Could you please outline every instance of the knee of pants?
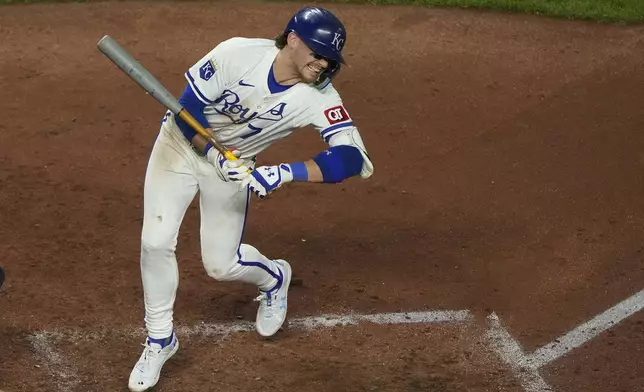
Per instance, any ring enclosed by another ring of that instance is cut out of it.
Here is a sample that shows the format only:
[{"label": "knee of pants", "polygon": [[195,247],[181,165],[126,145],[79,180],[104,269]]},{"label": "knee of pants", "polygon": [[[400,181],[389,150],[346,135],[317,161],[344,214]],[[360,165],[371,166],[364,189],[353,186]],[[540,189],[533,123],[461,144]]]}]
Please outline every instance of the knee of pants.
[{"label": "knee of pants", "polygon": [[215,259],[211,257],[209,258],[204,257],[204,264],[207,274],[211,277],[219,281],[233,280],[236,274],[236,272],[240,266],[237,262],[237,258],[227,259]]},{"label": "knee of pants", "polygon": [[176,245],[176,235],[173,233],[167,233],[162,230],[144,230],[141,237],[141,247],[143,252],[148,254],[174,252]]}]

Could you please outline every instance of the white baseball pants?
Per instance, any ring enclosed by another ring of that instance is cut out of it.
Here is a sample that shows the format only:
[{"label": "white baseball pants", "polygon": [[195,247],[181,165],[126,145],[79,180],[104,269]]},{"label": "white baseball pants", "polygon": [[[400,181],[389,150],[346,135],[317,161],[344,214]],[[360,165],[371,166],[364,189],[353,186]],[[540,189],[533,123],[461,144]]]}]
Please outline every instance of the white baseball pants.
[{"label": "white baseball pants", "polygon": [[269,290],[277,284],[280,274],[277,265],[250,245],[241,244],[250,195],[248,191],[240,192],[236,183],[221,181],[214,166],[194,152],[173,121],[170,119],[163,124],[150,156],[145,177],[144,192],[144,214],[141,241],[141,256],[140,260],[145,307],[145,321],[149,337],[159,339],[170,336],[173,329],[173,310],[178,284],[178,268],[175,253],[179,228],[189,205],[199,190],[201,223],[200,228],[202,262],[209,276],[221,281],[241,281],[254,284],[262,290]]}]

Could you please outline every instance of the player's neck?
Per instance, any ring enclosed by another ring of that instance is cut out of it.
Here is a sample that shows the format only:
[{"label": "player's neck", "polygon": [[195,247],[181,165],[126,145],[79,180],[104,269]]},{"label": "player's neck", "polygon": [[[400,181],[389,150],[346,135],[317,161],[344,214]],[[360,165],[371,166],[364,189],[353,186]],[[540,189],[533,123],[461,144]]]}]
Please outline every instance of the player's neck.
[{"label": "player's neck", "polygon": [[293,61],[281,50],[277,55],[275,60],[273,64],[273,73],[276,81],[281,85],[293,85],[302,81],[301,77],[295,68]]}]

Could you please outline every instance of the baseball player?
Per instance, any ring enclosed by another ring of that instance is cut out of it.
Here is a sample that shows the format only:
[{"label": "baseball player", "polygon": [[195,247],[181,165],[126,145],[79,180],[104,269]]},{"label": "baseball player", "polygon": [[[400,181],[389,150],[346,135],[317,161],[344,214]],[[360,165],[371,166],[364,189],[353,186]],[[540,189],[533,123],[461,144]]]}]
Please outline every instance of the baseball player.
[{"label": "baseball player", "polygon": [[[175,250],[179,228],[186,210],[198,191],[200,196],[202,262],[208,275],[219,281],[243,281],[257,286],[259,290],[256,329],[261,336],[272,336],[280,329],[286,317],[288,291],[293,270],[286,260],[270,259],[242,240],[251,193],[262,199],[288,182],[338,183],[352,176],[371,177],[373,166],[361,137],[331,81],[344,63],[342,52],[347,36],[342,22],[327,10],[316,7],[306,7],[297,12],[289,21],[285,30],[275,40],[235,37],[220,43],[186,72],[187,86],[178,100],[213,136],[218,142],[233,152],[238,160],[228,160],[181,119],[167,111],[149,159],[144,186],[144,215],[141,239],[141,268],[145,308],[145,323],[148,334],[144,349],[129,378],[130,391],[144,391],[157,384],[163,364],[178,350],[179,342],[173,328],[173,309],[178,283],[178,272]],[[255,157],[273,143],[310,124],[317,130],[328,148],[310,160],[255,168]]]}]

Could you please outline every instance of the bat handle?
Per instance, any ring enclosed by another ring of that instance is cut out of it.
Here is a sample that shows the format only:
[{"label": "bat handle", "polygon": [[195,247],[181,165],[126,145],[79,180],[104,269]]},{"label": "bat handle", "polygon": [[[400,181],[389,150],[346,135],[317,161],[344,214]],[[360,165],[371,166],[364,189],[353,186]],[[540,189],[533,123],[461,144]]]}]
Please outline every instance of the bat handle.
[{"label": "bat handle", "polygon": [[235,160],[239,159],[231,152],[232,151],[226,150],[222,153],[226,159],[231,160]]},{"label": "bat handle", "polygon": [[236,160],[237,158],[227,149],[218,143],[192,115],[184,108],[177,115],[188,124],[192,128],[196,131],[208,141],[223,155],[229,160]]},{"label": "bat handle", "polygon": [[[188,111],[184,107],[177,115],[182,119],[196,131],[213,145],[226,159],[234,161],[238,159],[232,152],[224,147],[218,143]],[[249,168],[248,173],[252,172]]]}]

